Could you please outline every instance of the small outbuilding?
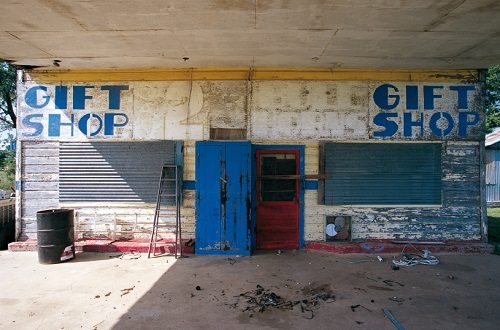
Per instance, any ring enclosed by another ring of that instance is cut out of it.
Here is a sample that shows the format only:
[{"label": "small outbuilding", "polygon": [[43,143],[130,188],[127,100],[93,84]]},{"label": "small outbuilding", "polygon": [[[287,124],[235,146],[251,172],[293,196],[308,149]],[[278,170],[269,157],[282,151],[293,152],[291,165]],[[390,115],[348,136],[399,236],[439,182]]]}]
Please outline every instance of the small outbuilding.
[{"label": "small outbuilding", "polygon": [[486,185],[486,200],[489,205],[500,205],[500,135],[500,128],[496,128],[494,131],[486,135],[485,140],[485,145],[486,179],[485,177]]}]

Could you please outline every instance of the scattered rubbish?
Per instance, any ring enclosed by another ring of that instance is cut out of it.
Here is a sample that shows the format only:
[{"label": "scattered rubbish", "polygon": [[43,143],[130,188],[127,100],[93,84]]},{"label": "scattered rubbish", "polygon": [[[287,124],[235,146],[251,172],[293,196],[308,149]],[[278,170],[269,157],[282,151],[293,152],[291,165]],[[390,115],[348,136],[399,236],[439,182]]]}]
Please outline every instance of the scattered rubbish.
[{"label": "scattered rubbish", "polygon": [[141,254],[135,251],[133,251],[129,253],[124,253],[120,258],[120,259],[125,260],[139,259],[141,256]]},{"label": "scattered rubbish", "polygon": [[109,292],[104,295],[107,297],[111,295],[111,292]]},{"label": "scattered rubbish", "polygon": [[[426,265],[435,265],[439,264],[439,260],[434,256],[432,256],[430,250],[425,250],[421,251],[414,246],[410,242],[403,247],[401,254],[400,260],[392,260],[393,264],[397,266],[414,266],[419,264]],[[405,248],[410,247],[417,251],[419,253],[405,253]]]},{"label": "scattered rubbish", "polygon": [[227,258],[227,260],[228,260],[230,265],[234,265],[236,263],[236,259],[232,258]]},{"label": "scattered rubbish", "polygon": [[360,307],[370,312],[372,312],[372,310],[360,304],[356,304],[358,305],[351,305],[350,307],[352,312],[355,312],[357,308],[361,308]]},{"label": "scattered rubbish", "polygon": [[384,308],[383,311],[386,317],[393,323],[394,327],[398,330],[405,330],[405,329],[401,324],[395,317],[389,309]]},{"label": "scattered rubbish", "polygon": [[100,295],[95,295],[94,299],[95,298],[96,299],[100,298]]},{"label": "scattered rubbish", "polygon": [[364,259],[360,260],[352,260],[347,262],[351,264],[356,264],[369,262],[373,262],[375,260],[369,259]]},{"label": "scattered rubbish", "polygon": [[447,276],[449,277],[448,278],[451,280],[453,280],[457,278],[453,275],[451,274]]},{"label": "scattered rubbish", "polygon": [[387,298],[390,300],[396,302],[400,305],[406,300],[404,298],[394,297],[390,297],[392,298]]},{"label": "scattered rubbish", "polygon": [[377,259],[380,261],[378,262],[382,262],[384,260],[381,256],[377,256]]},{"label": "scattered rubbish", "polygon": [[195,241],[193,239],[189,239],[186,243],[185,241],[185,246],[189,247],[193,247],[195,245]]},{"label": "scattered rubbish", "polygon": [[397,284],[402,287],[405,285],[401,283],[396,281],[390,280],[385,280],[382,282],[389,286],[393,286],[393,284]]},{"label": "scattered rubbish", "polygon": [[195,288],[197,291],[201,291],[202,290],[200,286],[196,286],[196,288]]},{"label": "scattered rubbish", "polygon": [[135,286],[132,287],[123,289],[120,291],[122,292],[121,297],[125,295],[130,293],[133,289],[134,291]]},{"label": "scattered rubbish", "polygon": [[358,324],[362,324],[365,322],[359,321],[354,321]]},{"label": "scattered rubbish", "polygon": [[109,256],[110,260],[112,258],[119,258],[124,254],[119,254],[117,255],[111,255]]},{"label": "scattered rubbish", "polygon": [[[300,305],[300,309],[303,314],[307,314],[303,318],[311,319],[314,318],[314,311],[318,308],[320,303],[323,302],[329,303],[335,301],[335,297],[330,290],[324,288],[324,286],[311,289],[309,288],[310,295],[303,299],[297,300],[287,300],[274,292],[265,288],[258,284],[255,290],[245,292],[235,297],[244,298],[247,305],[242,311],[249,313],[249,317],[252,317],[254,312],[263,312],[268,309],[273,308],[285,310],[293,310],[295,305]],[[237,302],[230,307],[236,308],[238,304]]]},{"label": "scattered rubbish", "polygon": [[277,250],[277,254],[276,252],[277,255],[281,255],[282,251],[281,250]]},{"label": "scattered rubbish", "polygon": [[129,253],[124,253],[116,255],[110,256],[108,257],[111,258],[118,258],[122,260],[126,260],[139,259],[141,256],[141,254],[135,251],[133,251]]},{"label": "scattered rubbish", "polygon": [[382,291],[394,291],[394,289],[386,287],[377,286],[371,285],[366,286],[371,289]]},{"label": "scattered rubbish", "polygon": [[93,329],[97,329],[97,325],[98,326],[103,323],[104,323],[104,320],[100,322],[94,325],[93,324]]}]

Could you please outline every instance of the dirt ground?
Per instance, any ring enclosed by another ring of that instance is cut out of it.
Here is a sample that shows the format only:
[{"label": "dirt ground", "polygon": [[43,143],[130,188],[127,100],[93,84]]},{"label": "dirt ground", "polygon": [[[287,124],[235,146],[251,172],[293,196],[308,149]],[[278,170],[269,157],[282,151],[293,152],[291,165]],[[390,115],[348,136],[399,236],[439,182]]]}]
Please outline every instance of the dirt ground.
[{"label": "dirt ground", "polygon": [[[193,257],[177,260],[170,257],[148,259],[145,254],[133,260],[134,255],[105,254],[81,253],[71,262],[53,265],[39,265],[36,253],[1,251],[0,257],[0,329],[9,329],[396,329],[382,310],[387,307],[406,329],[497,329],[500,322],[500,255],[437,255],[441,262],[437,267],[421,265],[391,270],[392,255],[383,255],[384,261],[379,262],[374,255],[337,255],[318,252],[304,252],[264,253],[242,258],[214,257]],[[257,309],[244,311],[248,307],[252,307],[251,298],[269,297],[276,298],[271,292],[283,298],[282,308],[269,307],[262,312]],[[264,288],[256,292],[257,284]]]}]

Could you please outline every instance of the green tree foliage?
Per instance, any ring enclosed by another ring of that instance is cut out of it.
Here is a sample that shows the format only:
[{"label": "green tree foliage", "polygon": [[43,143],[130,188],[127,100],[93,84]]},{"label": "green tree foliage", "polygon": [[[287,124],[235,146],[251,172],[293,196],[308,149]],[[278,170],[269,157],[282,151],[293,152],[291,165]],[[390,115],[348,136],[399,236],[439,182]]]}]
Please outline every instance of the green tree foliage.
[{"label": "green tree foliage", "polygon": [[1,61],[0,64],[0,130],[3,131],[7,129],[16,128],[16,115],[14,109],[15,105],[16,93],[16,71],[15,67],[6,62]]},{"label": "green tree foliage", "polygon": [[[8,144],[14,140],[14,136],[8,132],[16,128],[15,99],[16,101],[16,68],[4,61],[0,61],[0,131],[2,135],[3,144]],[[15,172],[15,151],[0,150],[0,188],[9,191],[14,188]]]},{"label": "green tree foliage", "polygon": [[0,189],[8,191],[14,191],[15,169],[15,151],[0,151]]},{"label": "green tree foliage", "polygon": [[500,127],[500,65],[496,65],[488,69],[486,80],[485,106],[486,114],[486,125],[487,131],[491,131],[494,127]]}]

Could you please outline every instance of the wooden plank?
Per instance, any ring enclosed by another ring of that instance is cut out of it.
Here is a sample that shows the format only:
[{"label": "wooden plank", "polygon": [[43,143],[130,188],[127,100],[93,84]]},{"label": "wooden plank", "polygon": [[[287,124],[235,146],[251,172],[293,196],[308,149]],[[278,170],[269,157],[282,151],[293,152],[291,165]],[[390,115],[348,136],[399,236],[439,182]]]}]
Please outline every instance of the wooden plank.
[{"label": "wooden plank", "polygon": [[238,68],[226,67],[218,68],[163,69],[148,68],[144,69],[117,69],[48,71],[40,70],[27,71],[27,80],[33,80],[39,83],[84,82],[138,81],[214,80],[293,80],[356,81],[391,81],[432,82],[469,83],[478,81],[479,74],[477,70],[364,70],[330,69],[292,68],[254,68],[244,67]]},{"label": "wooden plank", "polygon": [[24,157],[59,157],[59,152],[58,147],[54,147],[54,148],[47,149],[43,148],[23,148],[24,153]]},{"label": "wooden plank", "polygon": [[53,182],[45,181],[40,182],[36,181],[23,181],[22,184],[23,191],[41,191],[39,190],[46,191],[54,191],[58,192],[58,189],[59,185],[57,181],[51,181]]},{"label": "wooden plank", "polygon": [[34,149],[47,149],[58,150],[59,146],[59,142],[36,141],[35,141],[25,141],[22,146],[23,150]]},{"label": "wooden plank", "polygon": [[58,166],[59,164],[59,157],[45,156],[42,157],[36,156],[37,157],[25,155],[23,159],[23,165],[35,166],[40,165],[47,165]]}]

